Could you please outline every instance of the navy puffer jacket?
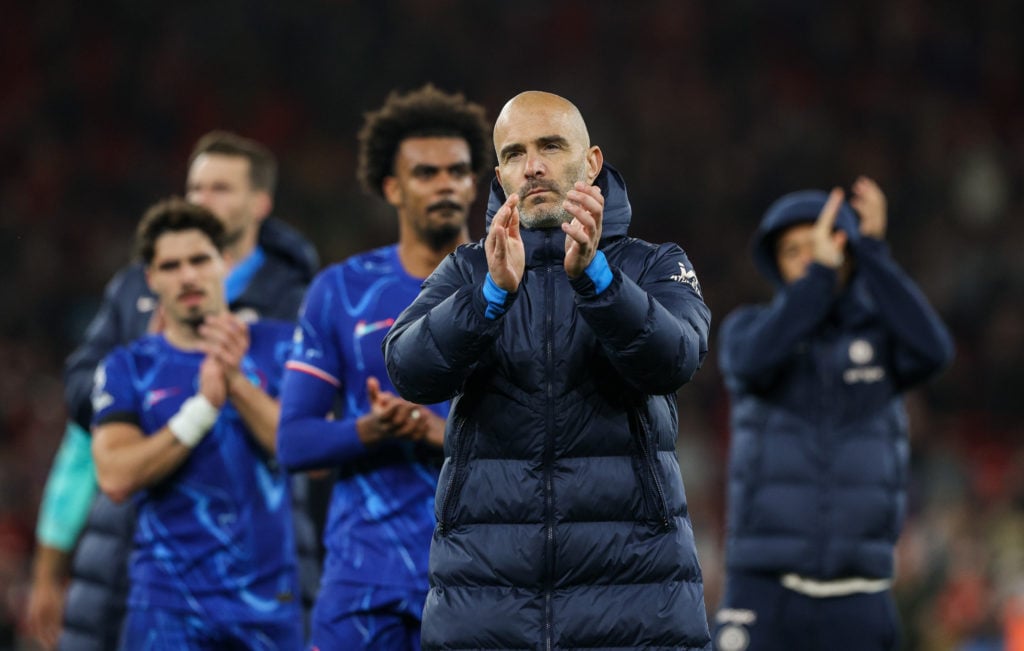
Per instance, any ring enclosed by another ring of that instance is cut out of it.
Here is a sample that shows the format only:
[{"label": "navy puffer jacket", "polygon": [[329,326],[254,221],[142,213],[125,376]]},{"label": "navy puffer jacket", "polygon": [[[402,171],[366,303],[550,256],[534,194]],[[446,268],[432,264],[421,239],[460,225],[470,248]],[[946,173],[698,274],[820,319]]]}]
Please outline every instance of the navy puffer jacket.
[{"label": "navy puffer jacket", "polygon": [[[677,245],[655,245],[625,236],[631,214],[622,179],[607,164],[597,180],[606,198],[601,246],[613,271],[613,283],[602,292],[570,284],[563,267],[565,235],[558,229],[522,230],[528,262],[523,280],[504,317],[487,320],[481,288],[488,270],[483,243],[464,246],[448,257],[425,283],[423,291],[392,328],[383,345],[391,380],[404,397],[423,404],[453,398],[436,501],[437,523],[430,554],[430,590],[423,615],[423,649],[710,649],[702,581],[675,448],[678,424],[675,393],[698,369],[706,352],[710,318],[687,257]],[[490,216],[505,199],[499,185],[492,184]]]},{"label": "navy puffer jacket", "polygon": [[920,291],[892,259],[883,241],[859,235],[856,214],[844,203],[836,224],[849,234],[848,252],[857,262],[850,282],[842,291],[837,291],[837,272],[813,262],[804,278],[784,286],[775,262],[774,239],[786,227],[815,220],[828,195],[820,191],[804,191],[785,196],[768,209],[755,239],[754,256],[760,270],[779,287],[771,304],[740,307],[725,320],[720,335],[720,364],[731,399],[731,439],[729,466],[726,561],[729,572],[793,573],[824,580],[848,577],[891,578],[894,547],[905,517],[909,451],[903,392],[933,376],[951,361],[954,348],[947,330]]}]

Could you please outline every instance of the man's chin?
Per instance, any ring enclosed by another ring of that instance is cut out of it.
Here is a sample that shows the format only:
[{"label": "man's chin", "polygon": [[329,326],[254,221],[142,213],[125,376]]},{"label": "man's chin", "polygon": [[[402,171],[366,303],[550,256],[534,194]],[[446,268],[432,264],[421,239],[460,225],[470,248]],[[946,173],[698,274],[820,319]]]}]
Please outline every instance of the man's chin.
[{"label": "man's chin", "polygon": [[212,310],[205,309],[201,306],[193,306],[186,311],[179,319],[180,322],[188,326],[194,330],[198,330],[199,326],[203,324],[207,315],[212,314]]},{"label": "man's chin", "polygon": [[530,229],[557,228],[563,223],[571,221],[571,215],[563,211],[548,211],[535,213],[520,210],[520,219],[523,226]]},{"label": "man's chin", "polygon": [[453,215],[453,219],[439,223],[434,223],[428,228],[420,232],[420,237],[432,248],[436,250],[442,250],[450,246],[453,242],[457,242],[462,236],[465,229],[465,219],[454,219],[458,215]]}]

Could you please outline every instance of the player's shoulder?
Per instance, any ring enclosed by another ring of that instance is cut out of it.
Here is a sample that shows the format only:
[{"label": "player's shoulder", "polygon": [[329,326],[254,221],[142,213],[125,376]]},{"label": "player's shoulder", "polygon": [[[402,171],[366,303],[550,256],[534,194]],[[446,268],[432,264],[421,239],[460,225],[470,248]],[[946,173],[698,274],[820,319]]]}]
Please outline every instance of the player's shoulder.
[{"label": "player's shoulder", "polygon": [[116,271],[107,284],[108,288],[117,291],[122,291],[133,288],[145,283],[145,266],[140,262],[136,261],[125,265]]},{"label": "player's shoulder", "polygon": [[169,346],[162,334],[146,334],[123,346],[115,348],[113,352],[121,351],[120,354],[129,357],[138,359],[145,358],[155,358],[165,356],[169,351]]},{"label": "player's shoulder", "polygon": [[169,354],[169,348],[161,334],[147,334],[126,344],[114,347],[105,357],[102,367],[115,372],[126,373],[136,376],[157,364]]},{"label": "player's shoulder", "polygon": [[344,260],[341,264],[345,273],[356,274],[366,276],[388,276],[402,271],[397,252],[397,244],[392,244],[356,254]]},{"label": "player's shoulder", "polygon": [[366,279],[392,275],[398,273],[401,269],[397,253],[397,245],[394,244],[356,254],[327,266],[319,272],[314,280],[314,284],[323,285],[344,285]]},{"label": "player's shoulder", "polygon": [[250,338],[249,353],[260,366],[266,368],[283,366],[293,348],[295,339],[299,334],[298,326],[291,322],[274,319],[261,319],[249,324],[249,334]]},{"label": "player's shoulder", "polygon": [[284,339],[290,340],[292,337],[296,328],[296,323],[283,320],[268,318],[262,318],[249,324],[250,341],[265,340],[278,341]]},{"label": "player's shoulder", "polygon": [[136,308],[142,312],[151,312],[155,306],[156,302],[146,280],[145,269],[141,262],[134,262],[119,269],[108,282],[105,289],[105,296],[108,301],[113,301],[123,308]]}]

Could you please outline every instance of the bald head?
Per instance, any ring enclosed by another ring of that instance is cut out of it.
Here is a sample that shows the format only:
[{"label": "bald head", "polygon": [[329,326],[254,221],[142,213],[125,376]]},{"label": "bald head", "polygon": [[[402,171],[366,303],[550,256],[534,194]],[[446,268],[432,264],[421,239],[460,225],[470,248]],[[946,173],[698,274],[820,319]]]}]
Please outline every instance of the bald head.
[{"label": "bald head", "polygon": [[494,129],[494,143],[498,164],[495,171],[506,195],[519,194],[519,211],[522,222],[527,228],[543,228],[554,227],[573,218],[562,205],[576,182],[593,183],[604,164],[600,148],[591,145],[585,122],[576,106],[561,96],[539,91],[528,91],[517,95],[506,103],[497,119]]},{"label": "bald head", "polygon": [[496,153],[500,156],[500,141],[506,137],[510,128],[518,126],[524,122],[546,121],[555,126],[560,127],[561,134],[573,140],[573,144],[586,148],[590,147],[590,138],[585,122],[578,108],[570,101],[558,95],[542,91],[525,91],[510,99],[504,106],[495,123],[494,132],[494,141]]}]

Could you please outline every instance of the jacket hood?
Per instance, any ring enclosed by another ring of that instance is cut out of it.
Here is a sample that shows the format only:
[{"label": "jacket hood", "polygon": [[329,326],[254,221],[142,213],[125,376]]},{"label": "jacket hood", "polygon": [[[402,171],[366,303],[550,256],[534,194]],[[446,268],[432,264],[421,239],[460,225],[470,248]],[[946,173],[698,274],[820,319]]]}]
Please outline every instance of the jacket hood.
[{"label": "jacket hood", "polygon": [[269,217],[262,222],[258,236],[258,243],[268,255],[281,259],[290,267],[300,272],[305,279],[306,285],[312,280],[319,268],[319,259],[315,247],[300,233],[292,227],[278,218]]},{"label": "jacket hood", "polygon": [[[761,274],[778,286],[784,285],[777,266],[775,250],[775,240],[782,230],[795,224],[814,222],[827,200],[828,192],[812,189],[799,191],[787,194],[773,202],[766,211],[754,236],[752,244],[752,254],[756,265]],[[850,242],[859,238],[859,221],[852,207],[845,200],[841,205],[836,220],[836,227],[846,232]]]},{"label": "jacket hood", "polygon": [[[602,240],[610,237],[626,235],[631,219],[631,209],[624,181],[618,171],[606,161],[594,182],[600,187],[605,200],[602,228]],[[486,228],[489,229],[493,217],[505,202],[506,196],[496,177],[490,182],[490,191],[486,215]]]}]

